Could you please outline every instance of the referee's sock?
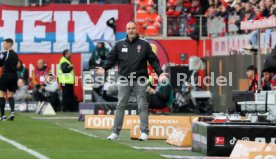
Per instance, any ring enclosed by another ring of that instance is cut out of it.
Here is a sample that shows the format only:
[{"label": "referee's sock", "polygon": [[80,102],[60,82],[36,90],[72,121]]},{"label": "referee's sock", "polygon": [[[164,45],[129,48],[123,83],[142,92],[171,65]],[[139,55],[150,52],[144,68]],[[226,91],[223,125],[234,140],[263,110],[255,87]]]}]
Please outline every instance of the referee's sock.
[{"label": "referee's sock", "polygon": [[1,117],[5,115],[5,98],[4,97],[0,97],[0,103],[1,113]]},{"label": "referee's sock", "polygon": [[8,98],[8,100],[11,110],[11,114],[14,115],[15,102],[13,97],[9,97],[11,98]]}]

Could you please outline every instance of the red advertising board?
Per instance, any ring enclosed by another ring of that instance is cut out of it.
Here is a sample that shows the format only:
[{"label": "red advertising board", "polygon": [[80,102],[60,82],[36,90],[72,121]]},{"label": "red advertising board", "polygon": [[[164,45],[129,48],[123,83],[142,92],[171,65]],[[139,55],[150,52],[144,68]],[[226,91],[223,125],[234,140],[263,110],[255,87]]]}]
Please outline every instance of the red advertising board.
[{"label": "red advertising board", "polygon": [[[168,55],[169,62],[177,64],[187,64],[189,60],[181,61],[180,55],[181,57],[181,54],[187,54],[188,56],[188,58],[192,56],[204,57],[205,56],[211,56],[211,40],[209,39],[200,40],[198,44],[195,40],[189,39],[156,39],[161,45],[164,48]],[[160,54],[158,57],[160,58]]]}]

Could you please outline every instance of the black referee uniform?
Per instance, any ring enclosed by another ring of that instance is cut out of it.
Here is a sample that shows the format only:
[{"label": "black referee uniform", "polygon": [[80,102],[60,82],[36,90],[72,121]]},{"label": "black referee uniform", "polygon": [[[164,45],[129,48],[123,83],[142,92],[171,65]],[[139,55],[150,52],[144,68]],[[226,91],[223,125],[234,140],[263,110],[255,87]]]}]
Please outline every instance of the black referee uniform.
[{"label": "black referee uniform", "polygon": [[[3,67],[3,72],[0,78],[0,91],[4,92],[8,92],[7,91],[15,93],[15,92],[17,89],[17,82],[18,78],[17,75],[17,71],[18,55],[12,50],[8,50],[10,51],[7,51],[0,53],[0,67]],[[5,116],[5,98],[1,96],[0,101],[1,113],[1,117]],[[14,109],[15,103],[13,97],[9,97],[8,100],[11,110],[12,115],[14,113]]]}]

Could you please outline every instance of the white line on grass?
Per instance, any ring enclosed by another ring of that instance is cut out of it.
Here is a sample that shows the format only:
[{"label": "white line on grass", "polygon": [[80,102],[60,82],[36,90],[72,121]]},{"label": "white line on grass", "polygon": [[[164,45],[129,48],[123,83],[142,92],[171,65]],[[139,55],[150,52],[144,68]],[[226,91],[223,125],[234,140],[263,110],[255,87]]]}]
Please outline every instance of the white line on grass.
[{"label": "white line on grass", "polygon": [[204,157],[200,156],[187,156],[173,155],[162,155],[161,153],[161,156],[166,158],[173,159],[204,159]]},{"label": "white line on grass", "polygon": [[230,157],[211,157],[197,156],[187,156],[173,155],[162,155],[161,153],[161,156],[166,158],[173,159],[227,159]]},{"label": "white line on grass", "polygon": [[34,119],[48,120],[55,120],[60,119],[65,120],[78,119],[78,117],[31,117]]},{"label": "white line on grass", "polygon": [[132,146],[132,148],[140,150],[171,150],[178,151],[187,150],[191,150],[191,147],[144,147]]},{"label": "white line on grass", "polygon": [[99,138],[98,136],[88,133],[75,129],[69,128],[69,130],[82,134],[90,137]]},{"label": "white line on grass", "polygon": [[0,140],[1,140],[11,145],[12,145],[17,148],[23,151],[24,151],[29,154],[39,159],[49,159],[49,158],[41,154],[40,153],[28,148],[25,146],[21,144],[7,138],[1,135],[0,136]]}]

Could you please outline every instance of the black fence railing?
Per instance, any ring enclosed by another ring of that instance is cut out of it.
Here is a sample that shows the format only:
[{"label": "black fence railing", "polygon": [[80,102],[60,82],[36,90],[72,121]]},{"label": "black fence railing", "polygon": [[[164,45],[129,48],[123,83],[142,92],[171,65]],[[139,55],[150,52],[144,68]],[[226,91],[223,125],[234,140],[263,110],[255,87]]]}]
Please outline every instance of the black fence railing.
[{"label": "black fence railing", "polygon": [[199,16],[189,17],[185,15],[183,15],[176,17],[168,16],[167,19],[167,36],[180,36],[196,38],[198,37],[207,36],[207,19],[203,16]]}]

